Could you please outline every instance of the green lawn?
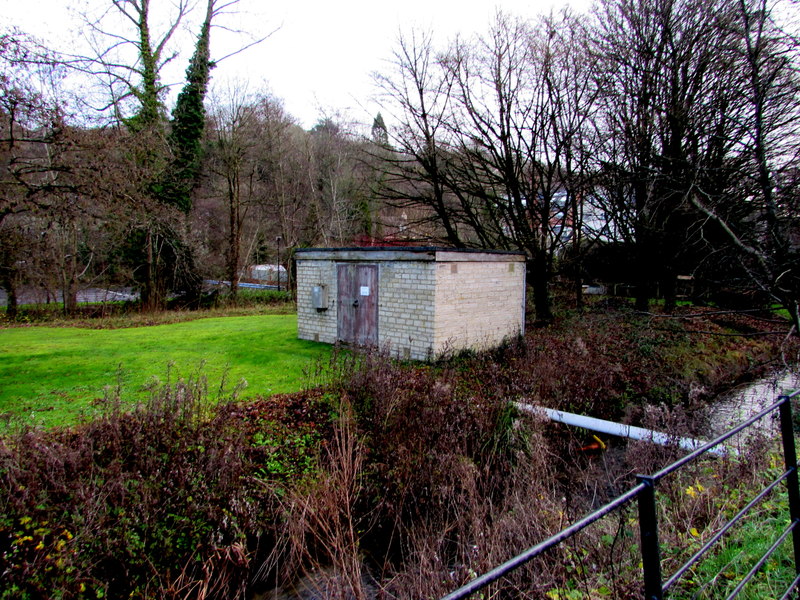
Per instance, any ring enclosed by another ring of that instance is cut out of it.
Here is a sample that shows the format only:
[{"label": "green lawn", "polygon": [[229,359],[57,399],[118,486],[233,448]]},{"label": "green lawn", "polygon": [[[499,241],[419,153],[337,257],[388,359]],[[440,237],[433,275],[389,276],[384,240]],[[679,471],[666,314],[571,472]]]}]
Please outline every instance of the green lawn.
[{"label": "green lawn", "polygon": [[95,411],[95,400],[103,398],[105,386],[121,384],[123,400],[134,401],[145,397],[143,387],[154,379],[188,377],[200,373],[208,378],[209,388],[215,391],[225,373],[229,390],[243,379],[248,382],[243,397],[295,391],[302,387],[304,369],[319,357],[327,356],[329,346],[296,339],[296,315],[260,315],[241,317],[211,318],[165,325],[109,330],[39,327],[0,329],[0,414],[19,415],[52,425],[73,422],[80,414]]}]

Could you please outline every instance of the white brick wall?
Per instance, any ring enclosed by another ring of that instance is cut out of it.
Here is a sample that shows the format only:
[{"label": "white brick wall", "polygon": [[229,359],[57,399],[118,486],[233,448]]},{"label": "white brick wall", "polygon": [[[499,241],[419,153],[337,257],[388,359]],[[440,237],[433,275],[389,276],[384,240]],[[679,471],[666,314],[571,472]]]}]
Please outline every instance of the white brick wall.
[{"label": "white brick wall", "polygon": [[436,267],[436,282],[434,352],[438,354],[448,350],[457,350],[467,348],[481,349],[496,346],[506,338],[520,333],[524,327],[524,262],[437,262]]},{"label": "white brick wall", "polygon": [[417,359],[425,359],[433,354],[435,280],[434,262],[391,261],[380,264],[379,313],[379,337],[381,345],[389,348],[390,352],[399,356]]},{"label": "white brick wall", "polygon": [[[524,292],[525,264],[521,257],[475,253],[436,252],[436,260],[433,254],[419,255],[396,252],[368,254],[365,262],[379,265],[378,336],[381,347],[402,358],[426,359],[446,351],[468,348],[486,348],[499,344],[504,338],[515,335],[524,329]],[[319,257],[328,255],[319,250],[312,259],[298,256],[297,267],[298,295],[298,338],[330,343],[337,342],[336,284],[337,251],[330,251],[330,259]],[[311,289],[318,284],[327,288],[328,310],[318,311],[311,306]]]}]

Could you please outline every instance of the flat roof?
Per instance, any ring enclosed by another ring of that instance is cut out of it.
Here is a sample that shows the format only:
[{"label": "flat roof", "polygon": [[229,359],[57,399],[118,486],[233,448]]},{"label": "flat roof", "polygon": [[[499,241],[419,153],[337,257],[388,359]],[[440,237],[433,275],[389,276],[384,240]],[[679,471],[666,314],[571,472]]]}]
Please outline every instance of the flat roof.
[{"label": "flat roof", "polygon": [[388,246],[386,247],[353,247],[331,248],[301,248],[295,250],[296,258],[303,260],[375,261],[403,260],[408,261],[477,262],[495,261],[506,262],[524,262],[526,257],[525,252],[466,248],[428,247],[408,247]]}]

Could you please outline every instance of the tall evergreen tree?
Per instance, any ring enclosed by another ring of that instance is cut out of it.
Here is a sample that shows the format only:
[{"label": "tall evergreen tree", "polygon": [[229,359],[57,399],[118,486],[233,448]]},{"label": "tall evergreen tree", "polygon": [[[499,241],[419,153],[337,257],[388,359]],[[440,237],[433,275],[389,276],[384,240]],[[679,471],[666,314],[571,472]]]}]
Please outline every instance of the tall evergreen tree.
[{"label": "tall evergreen tree", "polygon": [[388,131],[382,114],[378,112],[373,122],[371,133],[373,142],[381,146],[388,146],[389,140]]},{"label": "tall evergreen tree", "polygon": [[186,83],[179,95],[172,114],[171,129],[168,140],[172,156],[170,167],[167,171],[160,192],[161,199],[188,214],[192,205],[191,195],[199,176],[202,148],[201,144],[205,123],[206,114],[204,104],[211,70],[215,65],[210,59],[210,36],[211,24],[214,13],[214,0],[208,0],[206,13],[191,61],[186,72]]}]

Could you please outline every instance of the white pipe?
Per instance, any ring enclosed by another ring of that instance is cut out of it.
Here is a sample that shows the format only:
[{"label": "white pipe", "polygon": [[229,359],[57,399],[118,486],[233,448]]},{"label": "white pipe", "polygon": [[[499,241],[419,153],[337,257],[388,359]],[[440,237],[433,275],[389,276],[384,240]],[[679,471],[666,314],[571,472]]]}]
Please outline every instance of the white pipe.
[{"label": "white pipe", "polygon": [[[663,446],[676,445],[685,450],[692,451],[702,446],[708,442],[691,438],[673,436],[668,434],[630,425],[626,425],[596,418],[517,402],[513,402],[517,408],[530,413],[548,417],[553,421],[604,433],[611,435],[652,442]],[[717,446],[708,451],[719,456],[727,456],[727,449]]]}]

